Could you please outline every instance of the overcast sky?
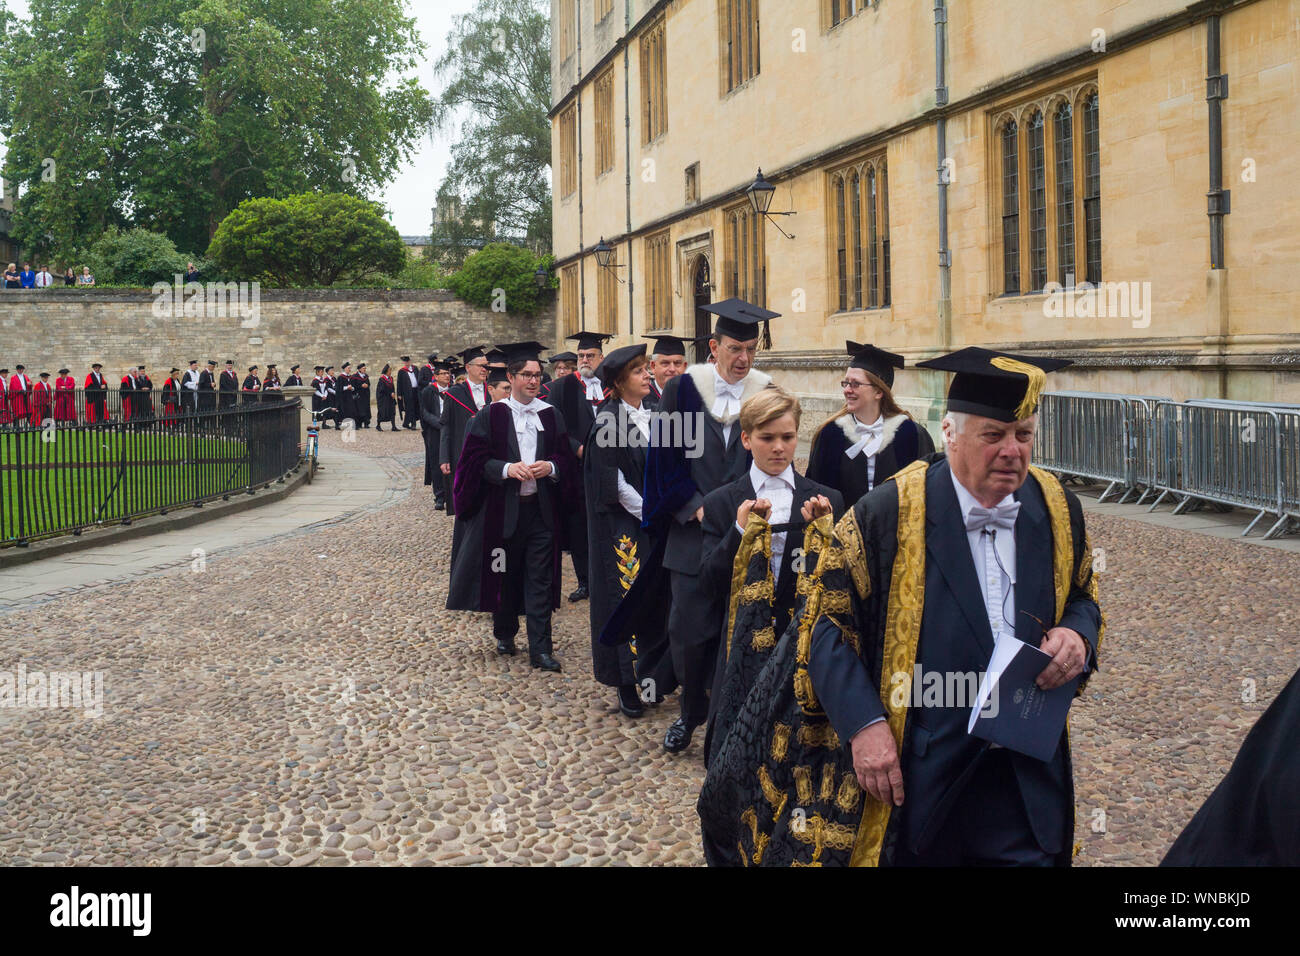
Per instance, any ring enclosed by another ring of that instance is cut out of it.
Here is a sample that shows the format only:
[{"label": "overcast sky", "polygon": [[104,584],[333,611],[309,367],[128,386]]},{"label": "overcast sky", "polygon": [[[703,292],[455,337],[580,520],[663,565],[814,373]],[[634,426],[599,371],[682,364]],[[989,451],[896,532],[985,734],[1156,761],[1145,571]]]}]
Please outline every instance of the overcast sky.
[{"label": "overcast sky", "polygon": [[[419,149],[379,198],[391,212],[394,225],[402,235],[424,235],[429,232],[435,196],[450,158],[451,139],[447,136],[426,137]],[[433,66],[444,48],[455,17],[473,9],[476,0],[406,0],[407,8],[414,17],[427,53],[425,61],[417,66],[415,72],[424,87],[435,94],[444,86],[433,76]],[[7,6],[18,18],[28,16],[28,0],[7,0]]]}]

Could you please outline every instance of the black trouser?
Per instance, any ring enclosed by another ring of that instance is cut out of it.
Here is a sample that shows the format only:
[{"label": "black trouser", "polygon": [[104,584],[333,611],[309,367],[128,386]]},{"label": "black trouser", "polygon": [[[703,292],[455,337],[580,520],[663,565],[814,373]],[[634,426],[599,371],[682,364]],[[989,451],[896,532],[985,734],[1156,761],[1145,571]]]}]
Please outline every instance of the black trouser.
[{"label": "black trouser", "polygon": [[552,652],[551,619],[552,615],[553,531],[545,526],[537,494],[520,498],[518,518],[514,532],[504,543],[507,581],[502,594],[502,608],[493,614],[494,634],[496,639],[512,642],[519,629],[518,615],[521,598],[526,619],[529,653],[532,658]]},{"label": "black trouser", "polygon": [[955,801],[939,831],[922,853],[916,854],[909,848],[899,847],[897,866],[1052,866],[1056,861],[1039,847],[1023,802],[1010,751],[1001,748],[988,750],[979,758],[981,762]]},{"label": "black trouser", "polygon": [[585,502],[578,502],[565,517],[568,543],[579,587],[588,587],[589,563],[589,545],[587,535],[587,524]]},{"label": "black trouser", "polygon": [[681,702],[681,717],[690,729],[704,724],[707,719],[709,702],[708,693],[712,686],[722,624],[720,617],[722,606],[717,595],[699,576],[671,570],[672,605],[670,610],[668,628],[673,670],[682,687]]},{"label": "black trouser", "polygon": [[414,428],[418,419],[418,397],[414,391],[408,393],[403,403],[402,414],[404,428]]}]

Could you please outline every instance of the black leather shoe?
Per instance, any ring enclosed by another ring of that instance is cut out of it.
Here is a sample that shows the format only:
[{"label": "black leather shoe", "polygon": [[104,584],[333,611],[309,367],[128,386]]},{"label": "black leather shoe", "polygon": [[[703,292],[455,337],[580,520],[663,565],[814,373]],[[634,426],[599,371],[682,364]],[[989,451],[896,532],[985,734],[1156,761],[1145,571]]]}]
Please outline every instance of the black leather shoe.
[{"label": "black leather shoe", "polygon": [[502,656],[515,656],[517,653],[517,649],[513,641],[509,641],[498,639],[496,645],[496,652]]},{"label": "black leather shoe", "polygon": [[561,671],[561,665],[551,654],[542,654],[530,659],[531,666],[536,669],[557,673]]},{"label": "black leather shoe", "polygon": [[440,511],[446,511],[446,506],[445,502],[435,502],[435,510]]},{"label": "black leather shoe", "polygon": [[624,715],[634,718],[642,716],[644,712],[644,707],[640,698],[635,684],[619,685],[618,691],[619,709]]},{"label": "black leather shoe", "polygon": [[679,717],[667,730],[664,740],[664,749],[671,753],[680,753],[688,747],[691,741],[693,730],[685,723],[684,719]]},{"label": "black leather shoe", "polygon": [[587,585],[580,585],[577,589],[568,596],[569,603],[589,599],[589,591]]}]

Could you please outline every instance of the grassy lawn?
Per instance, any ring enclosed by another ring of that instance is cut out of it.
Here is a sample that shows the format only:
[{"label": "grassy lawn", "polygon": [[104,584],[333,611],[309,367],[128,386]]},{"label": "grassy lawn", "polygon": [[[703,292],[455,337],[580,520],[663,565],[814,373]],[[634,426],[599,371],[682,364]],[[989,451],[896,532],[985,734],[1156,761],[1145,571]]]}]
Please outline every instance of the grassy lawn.
[{"label": "grassy lawn", "polygon": [[0,433],[0,542],[44,536],[103,521],[112,523],[126,516],[150,513],[244,488],[248,466],[239,460],[244,454],[243,442],[219,437],[176,435],[152,431],[116,430],[66,429],[50,432],[53,441],[44,441],[42,432]]}]

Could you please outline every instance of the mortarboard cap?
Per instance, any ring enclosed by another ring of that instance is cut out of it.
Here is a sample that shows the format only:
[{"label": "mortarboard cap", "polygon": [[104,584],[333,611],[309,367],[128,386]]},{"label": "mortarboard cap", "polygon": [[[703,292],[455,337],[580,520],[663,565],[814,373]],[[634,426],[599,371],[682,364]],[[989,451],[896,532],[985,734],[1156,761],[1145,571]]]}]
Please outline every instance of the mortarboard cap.
[{"label": "mortarboard cap", "polygon": [[552,355],[548,360],[550,363],[567,362],[572,364],[577,362],[578,358],[575,353],[566,351]]},{"label": "mortarboard cap", "polygon": [[102,368],[102,364],[97,362],[96,363],[92,363],[92,369],[95,369]]},{"label": "mortarboard cap", "polygon": [[701,307],[706,311],[714,314],[718,317],[715,327],[714,337],[724,335],[743,342],[759,338],[758,322],[763,322],[762,339],[762,348],[770,348],[771,344],[769,320],[780,317],[780,313],[776,313],[738,298],[732,298]]},{"label": "mortarboard cap", "polygon": [[299,364],[295,364],[290,367],[290,370],[295,372],[301,367]]},{"label": "mortarboard cap", "polygon": [[60,368],[58,374],[62,376],[69,374],[70,369],[66,368]]},{"label": "mortarboard cap", "polygon": [[[507,363],[513,363],[517,361],[541,361],[539,352],[546,351],[546,347],[539,342],[533,341],[512,343],[497,346],[495,350],[504,354]],[[489,355],[489,361],[493,360]]]},{"label": "mortarboard cap", "polygon": [[484,346],[474,346],[458,352],[457,352],[463,363],[467,365],[471,362],[479,358],[483,357],[486,350]]},{"label": "mortarboard cap", "polygon": [[622,346],[607,355],[596,370],[595,374],[606,389],[610,388],[631,362],[638,358],[646,355],[647,348],[645,344]]},{"label": "mortarboard cap", "polygon": [[583,331],[566,337],[566,341],[575,341],[579,350],[603,349],[604,343],[614,337],[612,334]]},{"label": "mortarboard cap", "polygon": [[316,365],[318,366],[314,366],[313,370],[316,371],[324,371],[325,367],[320,365]]},{"label": "mortarboard cap", "polygon": [[509,381],[506,367],[495,365],[490,368],[486,381],[487,384],[495,384],[507,382]]},{"label": "mortarboard cap", "polygon": [[438,361],[438,354],[435,352],[428,354],[428,363],[432,364]]},{"label": "mortarboard cap", "polygon": [[651,350],[651,354],[656,354],[662,356],[685,356],[686,352],[685,343],[682,338],[674,335],[661,334],[644,336],[642,337],[654,341],[655,344]]},{"label": "mortarboard cap", "polygon": [[405,355],[401,356],[401,361],[410,363],[411,359],[409,355]]},{"label": "mortarboard cap", "polygon": [[499,347],[493,346],[486,351],[485,356],[489,365],[504,365],[507,361],[506,353]]},{"label": "mortarboard cap", "polygon": [[848,367],[861,369],[868,372],[885,383],[891,389],[894,381],[894,370],[904,368],[904,358],[900,355],[886,351],[869,344],[861,344],[851,341],[846,341],[846,350],[852,358]]},{"label": "mortarboard cap", "polygon": [[180,369],[175,367],[171,368],[169,375],[170,374],[174,374],[180,371]]},{"label": "mortarboard cap", "polygon": [[216,367],[217,363],[215,360],[214,360],[209,359],[207,363],[209,367]]},{"label": "mortarboard cap", "polygon": [[255,365],[253,365],[248,368],[249,373],[257,370],[259,366]]},{"label": "mortarboard cap", "polygon": [[976,347],[969,347],[923,362],[916,363],[916,367],[955,373],[948,391],[947,411],[973,414],[1005,422],[1024,420],[1035,413],[1045,382],[1046,373],[1074,364],[1068,360],[1035,357],[999,352]]}]

